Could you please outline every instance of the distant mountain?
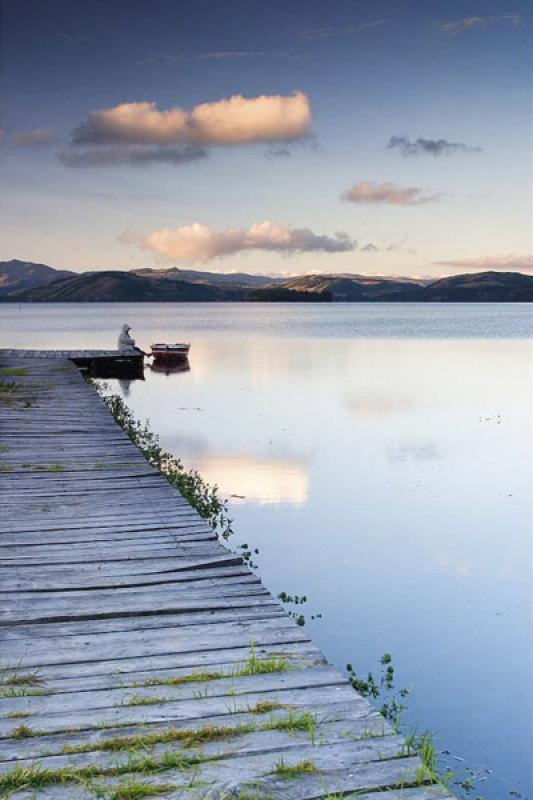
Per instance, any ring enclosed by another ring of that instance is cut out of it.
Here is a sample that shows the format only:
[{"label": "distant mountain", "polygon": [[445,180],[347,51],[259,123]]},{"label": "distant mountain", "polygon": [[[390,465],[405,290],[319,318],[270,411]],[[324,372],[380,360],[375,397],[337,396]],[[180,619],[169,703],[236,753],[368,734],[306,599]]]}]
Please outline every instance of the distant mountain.
[{"label": "distant mountain", "polygon": [[284,282],[283,286],[296,290],[327,291],[331,293],[334,301],[353,301],[456,302],[533,302],[533,277],[515,272],[504,273],[491,271],[447,277],[431,281],[397,278],[391,279],[362,276],[317,275],[297,277]]},{"label": "distant mountain", "polygon": [[226,299],[215,287],[204,286],[183,281],[158,281],[126,272],[112,271],[103,271],[71,276],[54,281],[43,286],[12,294],[7,300],[22,302],[124,302],[199,301],[210,301]]},{"label": "distant mountain", "polygon": [[44,285],[59,278],[74,274],[67,270],[57,270],[44,264],[27,262],[14,259],[15,260],[0,262],[0,297],[5,296],[13,292],[32,288]]},{"label": "distant mountain", "polygon": [[312,275],[308,276],[301,276],[286,280],[282,285],[288,288],[301,291],[305,290],[315,292],[328,292],[335,301],[401,300],[405,298],[412,299],[414,294],[422,289],[423,284],[415,282],[411,279],[394,279],[376,278],[365,276],[328,275]]},{"label": "distant mountain", "polygon": [[382,302],[533,302],[533,276],[512,272],[482,272],[430,280],[396,277],[354,275],[345,273],[304,275],[290,278],[276,278],[238,273],[211,273],[206,271],[182,270],[176,267],[169,269],[140,269],[127,272],[114,270],[75,273],[65,270],[55,270],[45,265],[14,260],[0,263],[0,300],[23,302],[113,302],[240,301],[284,302],[289,301]]},{"label": "distant mountain", "polygon": [[225,286],[232,285],[242,287],[258,287],[282,283],[286,279],[278,277],[257,275],[253,275],[245,273],[214,273],[206,271],[185,270],[175,267],[166,269],[154,269],[146,268],[133,271],[134,273],[143,277],[153,278],[167,280],[181,280],[193,283],[201,283],[216,286]]},{"label": "distant mountain", "polygon": [[320,291],[297,290],[289,288],[285,286],[274,285],[249,289],[245,291],[243,299],[247,301],[278,302],[331,302],[333,299],[332,293],[326,290]]},{"label": "distant mountain", "polygon": [[475,274],[466,274],[443,278],[430,283],[423,288],[421,299],[433,301],[456,302],[494,302],[533,301],[533,277],[521,273],[488,271]]}]

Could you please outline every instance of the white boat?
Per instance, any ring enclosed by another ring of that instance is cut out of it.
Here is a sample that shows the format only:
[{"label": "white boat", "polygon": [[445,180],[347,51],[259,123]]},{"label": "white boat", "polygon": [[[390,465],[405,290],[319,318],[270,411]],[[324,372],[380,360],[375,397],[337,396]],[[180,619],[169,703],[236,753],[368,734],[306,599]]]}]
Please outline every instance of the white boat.
[{"label": "white boat", "polygon": [[162,343],[151,344],[151,352],[155,362],[162,363],[174,363],[186,361],[188,358],[190,347],[190,343],[172,343],[170,344]]}]

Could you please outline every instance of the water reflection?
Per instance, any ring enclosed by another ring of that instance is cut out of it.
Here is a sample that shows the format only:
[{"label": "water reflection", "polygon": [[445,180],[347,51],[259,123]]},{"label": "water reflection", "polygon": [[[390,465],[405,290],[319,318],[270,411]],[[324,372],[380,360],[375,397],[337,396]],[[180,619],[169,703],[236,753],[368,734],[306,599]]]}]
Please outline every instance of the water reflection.
[{"label": "water reflection", "polygon": [[222,495],[230,497],[232,504],[242,502],[265,504],[289,504],[302,507],[306,502],[309,494],[309,474],[304,465],[296,461],[235,455],[217,455],[198,459],[198,468],[203,477],[210,483],[217,484]]},{"label": "water reflection", "polygon": [[190,371],[189,359],[186,359],[176,364],[152,362],[149,366],[150,371],[168,376],[174,374],[186,372]]},{"label": "water reflection", "polygon": [[357,416],[386,415],[413,410],[414,404],[413,399],[405,396],[390,397],[383,396],[379,397],[357,398],[348,401],[348,405],[352,413]]}]

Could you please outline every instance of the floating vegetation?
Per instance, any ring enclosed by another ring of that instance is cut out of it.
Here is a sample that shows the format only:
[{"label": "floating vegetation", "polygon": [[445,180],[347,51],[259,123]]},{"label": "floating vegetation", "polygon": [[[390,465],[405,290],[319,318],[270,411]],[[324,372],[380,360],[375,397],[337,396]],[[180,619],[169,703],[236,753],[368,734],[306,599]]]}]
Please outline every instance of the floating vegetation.
[{"label": "floating vegetation", "polygon": [[394,693],[395,686],[394,681],[394,669],[390,653],[386,653],[380,658],[381,674],[377,680],[372,672],[368,673],[366,679],[358,676],[352,664],[348,663],[346,667],[350,683],[357,692],[364,697],[370,697],[377,701],[381,696],[382,702],[379,708],[380,713],[392,724],[395,730],[399,732],[402,717],[406,707],[402,700],[410,694],[410,689],[404,688],[399,690],[397,694]]}]

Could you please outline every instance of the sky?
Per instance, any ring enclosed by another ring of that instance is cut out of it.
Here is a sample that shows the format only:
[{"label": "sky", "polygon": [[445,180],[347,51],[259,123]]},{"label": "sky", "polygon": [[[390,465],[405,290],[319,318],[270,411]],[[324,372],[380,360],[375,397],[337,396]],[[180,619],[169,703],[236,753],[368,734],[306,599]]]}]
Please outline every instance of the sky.
[{"label": "sky", "polygon": [[93,0],[2,0],[1,127],[1,256],[77,270],[173,267],[283,275],[325,272],[434,277],[488,269],[532,271],[532,81],[533,7],[529,0],[327,0]]}]

